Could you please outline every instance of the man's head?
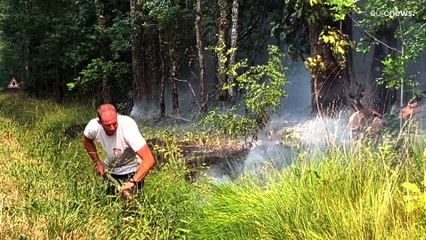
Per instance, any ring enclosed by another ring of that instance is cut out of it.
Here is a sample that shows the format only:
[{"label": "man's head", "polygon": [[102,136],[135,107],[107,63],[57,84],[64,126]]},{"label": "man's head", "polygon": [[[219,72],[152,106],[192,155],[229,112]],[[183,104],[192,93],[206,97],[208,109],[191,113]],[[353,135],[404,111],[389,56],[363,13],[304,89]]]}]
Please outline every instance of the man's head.
[{"label": "man's head", "polygon": [[99,120],[99,122],[103,128],[107,135],[111,136],[111,135],[115,134],[116,131],[118,126],[117,118],[117,114],[116,110],[114,106],[110,104],[103,104],[98,108],[97,112]]}]

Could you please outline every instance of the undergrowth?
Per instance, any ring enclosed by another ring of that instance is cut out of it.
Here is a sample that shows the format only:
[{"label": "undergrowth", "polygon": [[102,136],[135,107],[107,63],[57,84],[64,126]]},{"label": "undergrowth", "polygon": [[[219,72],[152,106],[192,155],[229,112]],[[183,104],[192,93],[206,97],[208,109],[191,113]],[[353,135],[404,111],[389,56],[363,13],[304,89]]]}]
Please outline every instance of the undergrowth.
[{"label": "undergrowth", "polygon": [[197,133],[180,134],[174,131],[142,131],[146,139],[159,138],[163,141],[160,145],[154,144],[153,149],[159,161],[155,168],[148,176],[142,193],[129,204],[124,204],[119,198],[106,195],[104,180],[95,174],[94,169],[82,145],[82,131],[74,135],[66,133],[70,127],[83,125],[96,114],[94,110],[75,104],[58,105],[52,102],[32,99],[22,95],[2,94],[0,98],[0,155],[1,180],[0,191],[0,239],[423,239],[426,234],[426,217],[424,180],[425,170],[424,140],[414,132],[402,133],[396,137],[383,137],[380,144],[364,143],[355,149],[333,148],[323,153],[312,154],[301,150],[296,160],[289,166],[280,171],[266,162],[255,174],[243,174],[235,180],[222,183],[193,181],[186,181],[187,169],[179,142],[190,142],[206,146],[224,143],[220,136]]}]

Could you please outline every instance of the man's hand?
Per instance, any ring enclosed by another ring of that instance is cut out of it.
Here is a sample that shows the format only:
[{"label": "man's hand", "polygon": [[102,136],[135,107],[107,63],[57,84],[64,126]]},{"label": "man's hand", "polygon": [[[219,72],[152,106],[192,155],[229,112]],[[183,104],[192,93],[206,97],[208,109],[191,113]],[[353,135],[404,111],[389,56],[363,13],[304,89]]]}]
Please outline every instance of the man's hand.
[{"label": "man's hand", "polygon": [[96,165],[96,170],[98,175],[104,175],[106,173],[106,169],[104,164],[102,162],[98,161]]},{"label": "man's hand", "polygon": [[118,188],[119,192],[129,191],[133,189],[132,188],[136,185],[135,184],[134,182],[126,181],[128,182],[124,182],[121,187]]}]

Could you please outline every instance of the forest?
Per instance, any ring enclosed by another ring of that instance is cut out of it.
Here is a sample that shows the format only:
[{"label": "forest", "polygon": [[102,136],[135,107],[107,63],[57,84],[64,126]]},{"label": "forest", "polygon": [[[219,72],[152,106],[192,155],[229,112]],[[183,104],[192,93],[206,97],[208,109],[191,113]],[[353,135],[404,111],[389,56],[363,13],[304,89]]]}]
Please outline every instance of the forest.
[{"label": "forest", "polygon": [[[391,239],[422,239],[426,234],[426,157],[423,119],[426,112],[422,99],[426,93],[426,1],[356,0],[185,0],[132,0],[128,1],[82,0],[2,0],[0,4],[0,140],[0,165],[4,172],[0,178],[0,239]],[[106,183],[96,173],[82,144],[84,126],[96,115],[96,108],[103,103],[112,103],[119,112],[135,119],[158,163],[147,177],[142,193],[130,202],[105,195]]]}]

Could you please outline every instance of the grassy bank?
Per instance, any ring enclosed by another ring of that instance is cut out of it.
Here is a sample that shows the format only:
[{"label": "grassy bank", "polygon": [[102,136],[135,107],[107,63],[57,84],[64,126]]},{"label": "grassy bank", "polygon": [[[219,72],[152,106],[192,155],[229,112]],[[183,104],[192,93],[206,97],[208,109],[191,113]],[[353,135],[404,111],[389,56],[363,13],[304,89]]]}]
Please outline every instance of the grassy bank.
[{"label": "grassy bank", "polygon": [[96,176],[89,160],[82,146],[82,137],[81,132],[71,139],[64,133],[74,125],[84,124],[95,115],[92,109],[86,109],[76,105],[61,106],[50,102],[31,99],[21,95],[0,95],[0,131],[1,147],[0,166],[3,172],[1,176],[0,229],[0,239],[126,239],[130,238],[141,239],[161,239],[180,238],[186,234],[183,230],[187,215],[193,211],[195,195],[193,188],[185,182],[182,171],[172,169],[178,165],[164,167],[164,171],[154,171],[147,180],[143,194],[129,206],[124,206],[120,200],[106,196],[104,183],[101,178]]},{"label": "grassy bank", "polygon": [[[393,138],[385,139],[380,146],[365,145],[356,151],[335,148],[323,154],[309,154],[301,152],[294,164],[281,172],[267,164],[260,168],[257,175],[244,175],[233,182],[217,184],[195,182],[189,184],[184,178],[185,173],[178,148],[173,145],[174,137],[168,134],[171,143],[167,149],[157,149],[158,156],[167,153],[149,176],[142,194],[127,207],[120,200],[105,195],[105,186],[101,178],[96,176],[81,142],[81,131],[69,135],[70,129],[85,123],[95,115],[94,110],[77,105],[60,105],[47,101],[35,100],[21,95],[1,94],[0,99],[0,168],[2,172],[0,179],[0,239],[426,239],[426,197],[422,183],[425,176],[425,158],[422,147],[411,141],[397,141]],[[146,137],[154,137],[158,132],[144,131]]]}]

